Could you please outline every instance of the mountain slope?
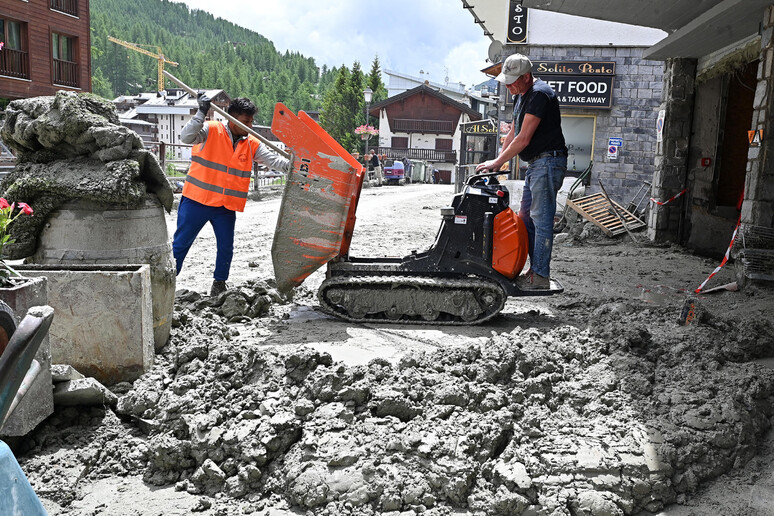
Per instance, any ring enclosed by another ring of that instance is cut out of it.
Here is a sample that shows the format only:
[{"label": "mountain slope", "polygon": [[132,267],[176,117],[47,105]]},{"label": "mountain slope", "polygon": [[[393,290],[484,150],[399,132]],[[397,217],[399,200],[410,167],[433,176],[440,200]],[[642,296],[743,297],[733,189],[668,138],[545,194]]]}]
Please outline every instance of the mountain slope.
[{"label": "mountain slope", "polygon": [[259,107],[256,122],[268,125],[275,102],[282,101],[293,110],[317,110],[326,87],[332,83],[337,74],[337,69],[319,71],[314,60],[295,52],[279,53],[271,41],[253,31],[184,4],[165,0],[90,0],[94,92],[109,98],[122,94],[133,94],[157,89],[157,60],[109,41],[108,36],[131,42],[155,53],[159,46],[167,59],[178,62],[180,67],[166,66],[169,71],[193,88],[223,88],[230,97],[247,96]]}]

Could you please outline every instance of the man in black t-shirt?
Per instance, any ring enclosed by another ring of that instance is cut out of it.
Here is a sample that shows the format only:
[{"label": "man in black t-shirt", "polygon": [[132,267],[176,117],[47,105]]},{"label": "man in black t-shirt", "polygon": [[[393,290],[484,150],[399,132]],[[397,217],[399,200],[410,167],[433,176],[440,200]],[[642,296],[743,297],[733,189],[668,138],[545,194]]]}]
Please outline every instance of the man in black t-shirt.
[{"label": "man in black t-shirt", "polygon": [[558,100],[555,93],[548,84],[532,75],[532,64],[528,58],[520,54],[513,54],[506,59],[496,80],[503,83],[511,94],[516,96],[514,107],[514,118],[500,154],[494,159],[477,165],[476,171],[496,170],[518,154],[520,159],[528,163],[519,216],[524,220],[529,238],[530,269],[517,279],[517,286],[522,290],[541,290],[550,288],[550,263],[553,241],[553,225],[556,208],[556,197],[566,174],[567,162],[567,150],[561,127],[561,119]]},{"label": "man in black t-shirt", "polygon": [[377,186],[382,186],[383,182],[383,173],[381,163],[378,156],[375,152],[371,152],[369,162],[374,172],[374,177]]}]

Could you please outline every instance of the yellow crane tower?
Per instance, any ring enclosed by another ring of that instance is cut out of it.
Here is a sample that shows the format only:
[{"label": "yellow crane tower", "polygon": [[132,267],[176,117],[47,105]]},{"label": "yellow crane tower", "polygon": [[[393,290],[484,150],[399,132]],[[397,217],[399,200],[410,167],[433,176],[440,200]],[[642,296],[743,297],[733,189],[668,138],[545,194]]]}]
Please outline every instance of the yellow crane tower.
[{"label": "yellow crane tower", "polygon": [[148,46],[153,46],[157,49],[157,53],[154,53],[148,50],[141,48],[138,44],[127,42],[108,35],[108,39],[113,42],[151,57],[157,59],[158,63],[158,91],[164,91],[164,75],[163,75],[165,63],[174,66],[178,66],[178,63],[165,58],[159,46],[151,45],[145,45]]}]

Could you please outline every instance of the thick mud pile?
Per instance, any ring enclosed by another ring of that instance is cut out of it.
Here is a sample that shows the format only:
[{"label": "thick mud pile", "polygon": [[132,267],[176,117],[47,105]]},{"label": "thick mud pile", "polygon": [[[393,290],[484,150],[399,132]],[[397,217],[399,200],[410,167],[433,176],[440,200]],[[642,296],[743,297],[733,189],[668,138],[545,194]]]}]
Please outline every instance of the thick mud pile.
[{"label": "thick mud pile", "polygon": [[113,105],[108,101],[95,95],[61,91],[54,95],[12,101],[6,109],[6,118],[0,129],[0,138],[17,153],[17,165],[0,183],[0,194],[10,202],[22,201],[32,206],[36,217],[22,217],[10,227],[10,233],[16,242],[3,248],[10,258],[17,259],[32,255],[36,248],[37,238],[49,214],[64,203],[77,199],[138,207],[143,204],[147,192],[155,193],[169,213],[174,195],[154,155],[145,150],[139,136],[120,124]]},{"label": "thick mud pile", "polygon": [[66,506],[78,497],[79,483],[110,476],[143,474],[147,483],[202,495],[197,511],[218,507],[218,514],[243,514],[270,507],[298,509],[307,514],[397,514],[401,511],[442,515],[458,511],[485,515],[615,515],[657,510],[694,492],[699,484],[749,460],[774,411],[774,372],[750,361],[774,350],[774,329],[769,321],[725,318],[706,311],[689,327],[676,324],[674,310],[634,301],[597,304],[583,328],[563,324],[547,331],[520,328],[493,334],[485,343],[406,355],[396,365],[379,358],[359,367],[335,363],[329,355],[308,349],[268,350],[236,340],[241,323],[281,326],[271,289],[254,284],[235,289],[248,307],[241,316],[222,313],[232,291],[208,306],[189,292],[179,296],[172,337],[151,371],[133,384],[113,387],[121,396],[116,409],[61,410],[25,441],[22,464],[38,494]]}]

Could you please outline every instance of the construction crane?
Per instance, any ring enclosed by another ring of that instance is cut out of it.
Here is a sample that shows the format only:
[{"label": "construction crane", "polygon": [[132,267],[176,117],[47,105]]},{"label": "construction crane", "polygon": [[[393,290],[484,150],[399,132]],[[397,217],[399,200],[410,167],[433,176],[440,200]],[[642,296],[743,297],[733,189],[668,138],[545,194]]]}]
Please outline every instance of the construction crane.
[{"label": "construction crane", "polygon": [[108,39],[113,42],[151,57],[158,60],[158,91],[164,91],[164,67],[165,63],[174,66],[178,66],[178,63],[165,58],[159,46],[151,45],[145,45],[154,47],[158,50],[156,54],[148,50],[141,48],[138,44],[127,42],[108,35]]}]

